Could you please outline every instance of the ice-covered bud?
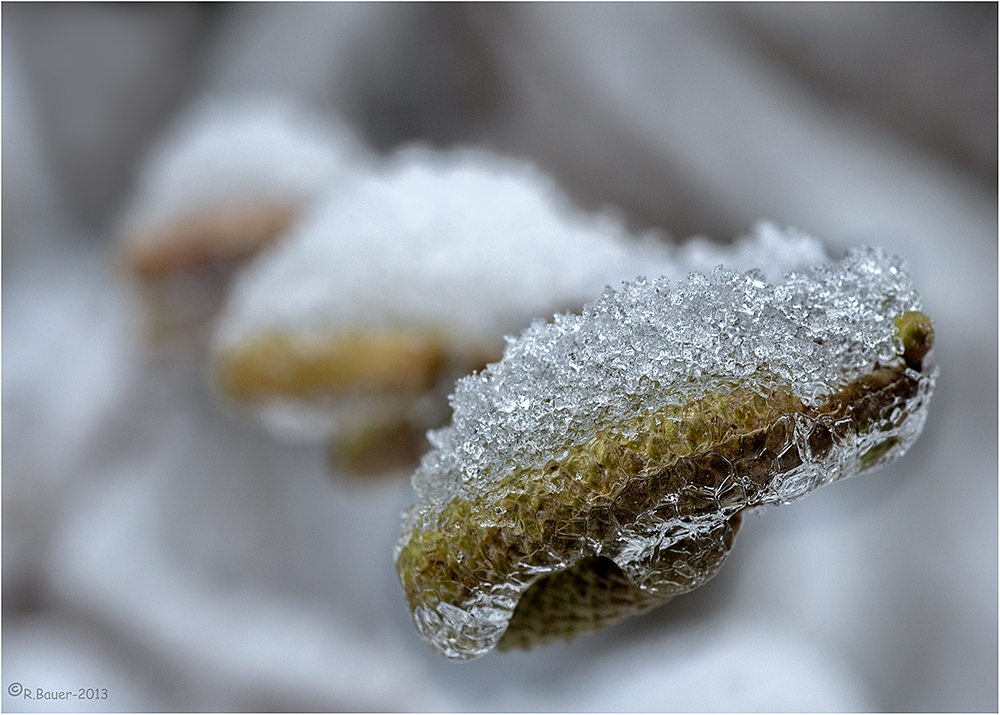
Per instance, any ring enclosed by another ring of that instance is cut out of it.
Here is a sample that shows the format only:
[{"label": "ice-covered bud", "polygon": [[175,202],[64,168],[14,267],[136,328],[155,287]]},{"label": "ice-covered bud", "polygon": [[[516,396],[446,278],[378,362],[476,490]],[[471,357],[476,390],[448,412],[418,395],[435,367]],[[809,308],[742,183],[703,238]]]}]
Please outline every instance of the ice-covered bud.
[{"label": "ice-covered bud", "polygon": [[693,275],[673,286],[666,280],[632,282],[586,306],[581,315],[557,315],[553,323],[538,322],[507,346],[503,360],[459,382],[453,396],[453,424],[431,435],[435,450],[426,455],[413,479],[418,500],[405,514],[395,562],[418,631],[433,648],[452,660],[472,659],[495,647],[527,647],[597,629],[646,610],[709,580],[725,560],[746,508],[791,502],[819,486],[877,467],[899,457],[920,434],[938,372],[931,355],[932,329],[901,260],[876,249],[857,249],[838,264],[822,266],[769,283],[757,272]]}]

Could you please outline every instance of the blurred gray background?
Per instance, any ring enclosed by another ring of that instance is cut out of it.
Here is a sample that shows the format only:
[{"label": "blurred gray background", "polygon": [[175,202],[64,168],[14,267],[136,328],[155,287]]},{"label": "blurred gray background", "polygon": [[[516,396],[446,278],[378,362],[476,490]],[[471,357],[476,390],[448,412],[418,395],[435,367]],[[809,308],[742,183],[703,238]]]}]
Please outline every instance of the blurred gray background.
[{"label": "blurred gray background", "polygon": [[[7,710],[997,710],[997,3],[705,4],[8,4],[2,4],[3,455],[3,708]],[[134,297],[115,269],[110,233],[149,146],[180,112],[207,94],[274,94],[344,118],[377,153],[409,143],[482,146],[538,162],[587,208],[613,207],[637,229],[655,227],[679,241],[698,233],[728,241],[766,218],[824,239],[833,256],[856,244],[882,245],[907,259],[936,328],[941,376],[924,436],[898,464],[749,520],[727,565],[713,582],[649,615],[565,646],[450,665],[427,650],[411,627],[390,560],[400,511],[412,498],[405,474],[364,488],[328,475],[320,451],[276,445],[223,418],[204,394],[197,361],[149,356],[138,330]],[[46,689],[108,688],[108,701],[39,703],[9,694],[11,683]]]}]

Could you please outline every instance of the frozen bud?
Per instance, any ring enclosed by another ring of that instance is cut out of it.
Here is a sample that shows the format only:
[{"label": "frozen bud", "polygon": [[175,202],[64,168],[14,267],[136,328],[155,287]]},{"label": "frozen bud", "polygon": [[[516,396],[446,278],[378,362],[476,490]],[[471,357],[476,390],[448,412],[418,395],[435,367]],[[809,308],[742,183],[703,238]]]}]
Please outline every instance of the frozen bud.
[{"label": "frozen bud", "polygon": [[820,266],[769,284],[761,273],[718,270],[670,285],[667,279],[632,282],[586,306],[581,315],[557,315],[553,323],[537,322],[508,345],[502,360],[456,384],[452,425],[430,435],[436,449],[425,456],[413,480],[418,500],[405,514],[395,562],[418,631],[433,648],[452,660],[472,659],[495,647],[526,647],[591,631],[656,606],[709,580],[724,562],[746,508],[791,502],[819,486],[883,465],[903,454],[922,429],[937,373],[930,351],[933,332],[901,260],[878,250],[859,248],[837,265]]}]

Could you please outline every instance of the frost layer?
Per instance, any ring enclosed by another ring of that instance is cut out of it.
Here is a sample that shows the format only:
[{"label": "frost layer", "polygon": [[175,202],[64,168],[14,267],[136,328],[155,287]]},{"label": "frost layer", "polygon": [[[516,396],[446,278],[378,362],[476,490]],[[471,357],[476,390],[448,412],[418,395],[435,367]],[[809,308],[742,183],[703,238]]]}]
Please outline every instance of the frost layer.
[{"label": "frost layer", "polygon": [[745,507],[789,502],[822,485],[879,466],[899,457],[921,432],[937,371],[928,352],[934,336],[901,260],[876,249],[853,250],[844,261],[768,284],[760,273],[717,270],[709,276],[695,275],[671,288],[668,280],[636,281],[586,306],[581,315],[559,314],[552,323],[537,322],[507,346],[503,360],[456,384],[452,425],[429,435],[435,450],[425,456],[413,480],[419,499],[405,514],[395,560],[418,629],[430,646],[452,659],[474,658],[497,645],[527,646],[597,628],[653,606],[712,577],[726,556]]}]

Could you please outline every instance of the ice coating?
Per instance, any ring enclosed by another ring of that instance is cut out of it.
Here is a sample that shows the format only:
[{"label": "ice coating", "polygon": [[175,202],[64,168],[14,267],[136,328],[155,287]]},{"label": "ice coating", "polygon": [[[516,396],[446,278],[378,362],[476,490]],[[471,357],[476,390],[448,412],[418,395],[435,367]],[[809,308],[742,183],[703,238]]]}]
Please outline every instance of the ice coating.
[{"label": "ice coating", "polygon": [[[469,659],[492,649],[506,634],[515,646],[592,629],[647,608],[710,579],[725,558],[745,507],[789,502],[826,483],[887,463],[902,454],[921,432],[937,371],[927,350],[933,335],[902,260],[875,249],[856,249],[837,265],[820,266],[769,285],[758,272],[694,275],[672,287],[668,280],[637,280],[585,307],[582,315],[562,314],[550,323],[538,321],[507,346],[503,360],[456,384],[452,425],[429,435],[435,449],[425,456],[412,481],[419,499],[405,514],[396,563],[418,629],[430,645],[450,659]],[[628,608],[592,619],[594,594],[607,591],[609,583],[626,587]],[[546,632],[545,620],[570,611],[572,623]],[[559,576],[558,587],[531,591],[524,609],[519,602],[534,584]]]},{"label": "ice coating", "polygon": [[797,395],[811,403],[835,386],[871,370],[876,363],[889,364],[896,354],[894,317],[921,307],[901,261],[877,251],[854,251],[843,263],[796,276],[772,286],[751,272],[742,275],[721,270],[709,276],[695,275],[671,288],[668,280],[636,281],[586,306],[582,315],[561,314],[551,323],[537,321],[517,339],[509,341],[502,361],[459,381],[452,398],[453,424],[431,437],[437,449],[425,459],[413,482],[421,501],[437,507],[455,496],[467,496],[510,473],[515,465],[536,465],[577,444],[602,425],[657,409],[668,401],[678,404],[734,381],[745,382],[759,376],[792,384]]}]

